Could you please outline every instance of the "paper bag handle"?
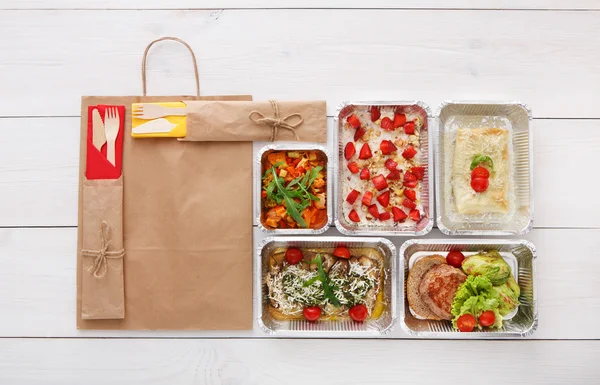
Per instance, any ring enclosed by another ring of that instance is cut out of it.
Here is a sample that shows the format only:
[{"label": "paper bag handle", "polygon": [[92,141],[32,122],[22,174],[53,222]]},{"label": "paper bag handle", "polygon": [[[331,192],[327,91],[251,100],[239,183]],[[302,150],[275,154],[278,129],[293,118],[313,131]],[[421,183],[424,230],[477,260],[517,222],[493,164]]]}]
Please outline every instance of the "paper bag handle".
[{"label": "paper bag handle", "polygon": [[196,88],[196,94],[199,98],[200,94],[199,81],[199,76],[197,63],[195,55],[192,49],[189,44],[182,40],[178,38],[174,37],[163,37],[153,41],[149,43],[144,52],[142,62],[142,74],[143,92],[143,96],[146,96],[147,92],[146,79],[146,63],[147,57],[149,50],[155,43],[166,40],[176,41],[184,45],[188,49],[191,54],[193,62],[194,68]]}]

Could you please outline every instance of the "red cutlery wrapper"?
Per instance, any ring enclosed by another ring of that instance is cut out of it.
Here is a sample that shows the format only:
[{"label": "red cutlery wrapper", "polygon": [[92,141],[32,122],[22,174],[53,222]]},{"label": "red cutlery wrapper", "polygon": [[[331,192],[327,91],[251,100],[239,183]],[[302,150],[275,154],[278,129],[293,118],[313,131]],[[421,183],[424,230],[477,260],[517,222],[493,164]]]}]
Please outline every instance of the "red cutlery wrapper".
[{"label": "red cutlery wrapper", "polygon": [[[105,179],[117,179],[121,176],[122,164],[123,141],[125,113],[125,106],[96,105],[98,106],[88,106],[87,133],[87,145],[86,168],[85,175],[88,180]],[[106,156],[107,151],[106,146],[106,142],[102,147],[100,152],[93,144],[93,133],[92,114],[94,109],[98,109],[103,122],[105,113],[106,107],[114,107],[118,108],[120,124],[118,133],[115,144],[115,161],[116,165],[112,165],[108,160]]]}]

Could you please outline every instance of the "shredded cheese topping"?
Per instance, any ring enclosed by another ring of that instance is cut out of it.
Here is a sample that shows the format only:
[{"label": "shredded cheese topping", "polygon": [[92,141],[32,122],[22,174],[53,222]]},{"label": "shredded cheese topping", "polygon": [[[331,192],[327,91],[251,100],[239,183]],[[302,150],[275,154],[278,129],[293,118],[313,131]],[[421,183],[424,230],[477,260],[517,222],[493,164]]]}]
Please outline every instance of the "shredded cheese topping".
[{"label": "shredded cheese topping", "polygon": [[[361,303],[366,306],[370,314],[376,300],[377,281],[379,270],[378,266],[374,263],[364,265],[357,261],[348,262],[348,271],[343,273],[336,269],[329,271],[330,284],[335,287],[334,294],[342,306],[338,308],[330,304],[325,296],[322,281],[313,279],[317,276],[317,271],[310,271],[299,264],[295,265],[284,264],[283,268],[269,272],[266,277],[266,282],[268,289],[268,297],[272,305],[277,308],[285,315],[296,316],[301,315],[304,307],[311,306],[319,306],[324,309],[325,315],[340,314],[346,313],[349,307]],[[311,280],[315,281],[308,285],[304,284]]]}]

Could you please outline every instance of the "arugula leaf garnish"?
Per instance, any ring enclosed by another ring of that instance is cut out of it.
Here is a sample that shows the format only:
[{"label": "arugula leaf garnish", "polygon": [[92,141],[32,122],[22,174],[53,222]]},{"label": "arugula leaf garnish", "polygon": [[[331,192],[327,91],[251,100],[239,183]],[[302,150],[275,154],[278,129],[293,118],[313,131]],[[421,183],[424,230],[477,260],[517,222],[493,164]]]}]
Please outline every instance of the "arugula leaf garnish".
[{"label": "arugula leaf garnish", "polygon": [[[338,288],[332,285],[328,276],[325,272],[322,263],[321,255],[317,254],[315,258],[309,264],[317,264],[318,270],[318,276],[314,278],[307,281],[304,285],[308,286],[314,282],[318,278],[322,282],[325,296],[333,306],[337,307],[341,306],[339,299],[335,296],[334,292]],[[308,281],[310,283],[307,285]]]}]

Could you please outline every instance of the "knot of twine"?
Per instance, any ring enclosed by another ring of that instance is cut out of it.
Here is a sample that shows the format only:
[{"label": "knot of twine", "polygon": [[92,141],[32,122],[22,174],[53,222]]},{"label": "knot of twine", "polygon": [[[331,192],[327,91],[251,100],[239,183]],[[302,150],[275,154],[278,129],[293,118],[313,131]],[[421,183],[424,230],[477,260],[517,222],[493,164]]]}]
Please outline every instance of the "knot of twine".
[{"label": "knot of twine", "polygon": [[94,261],[92,265],[87,268],[88,272],[93,272],[94,277],[99,279],[104,277],[106,275],[108,268],[108,259],[118,259],[123,258],[125,254],[125,250],[123,249],[116,251],[107,251],[110,244],[110,228],[104,220],[100,227],[100,232],[101,246],[99,250],[82,250],[82,256],[87,257],[93,257]]},{"label": "knot of twine", "polygon": [[[260,124],[268,126],[272,128],[272,133],[270,139],[272,142],[276,140],[279,128],[283,128],[291,131],[294,135],[296,140],[301,140],[295,130],[305,121],[300,113],[294,113],[282,118],[280,118],[279,108],[277,104],[274,100],[269,100],[270,103],[273,109],[274,117],[266,117],[261,112],[254,110],[249,115],[249,119],[253,121],[256,124]],[[300,120],[292,125],[288,120],[294,117],[298,117]]]}]

